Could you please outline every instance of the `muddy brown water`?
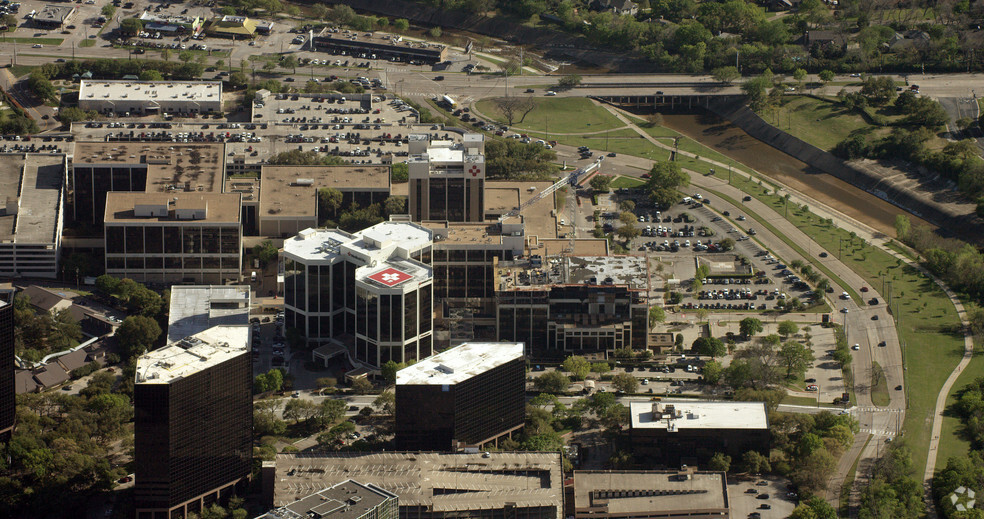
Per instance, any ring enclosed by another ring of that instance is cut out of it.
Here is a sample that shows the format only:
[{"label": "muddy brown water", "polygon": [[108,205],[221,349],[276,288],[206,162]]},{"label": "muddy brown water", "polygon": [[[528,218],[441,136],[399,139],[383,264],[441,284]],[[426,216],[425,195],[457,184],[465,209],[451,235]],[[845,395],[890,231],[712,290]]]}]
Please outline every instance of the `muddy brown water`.
[{"label": "muddy brown water", "polygon": [[768,177],[776,180],[889,236],[895,236],[894,223],[897,215],[906,214],[914,225],[925,225],[934,229],[938,227],[880,198],[824,172],[810,166],[752,137],[729,122],[713,114],[706,113],[663,113],[664,125],[700,142],[731,158],[742,163]]}]

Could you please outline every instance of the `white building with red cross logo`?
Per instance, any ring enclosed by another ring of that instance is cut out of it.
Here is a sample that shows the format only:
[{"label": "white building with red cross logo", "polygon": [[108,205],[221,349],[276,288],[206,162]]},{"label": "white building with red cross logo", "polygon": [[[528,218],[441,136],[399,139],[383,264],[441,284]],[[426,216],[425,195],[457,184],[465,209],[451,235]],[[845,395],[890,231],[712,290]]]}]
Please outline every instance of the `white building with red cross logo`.
[{"label": "white building with red cross logo", "polygon": [[485,217],[485,199],[484,195],[486,166],[484,152],[484,135],[471,133],[462,135],[462,142],[432,140],[426,135],[409,135],[409,173],[409,212],[413,221],[482,222]]},{"label": "white building with red cross logo", "polygon": [[285,326],[299,331],[310,342],[321,345],[313,351],[313,361],[326,363],[331,357],[344,354],[353,363],[376,369],[390,360],[406,363],[430,357],[433,351],[432,332],[433,308],[433,271],[431,265],[433,234],[429,229],[407,221],[387,221],[353,234],[339,230],[307,229],[284,243],[284,273]]}]

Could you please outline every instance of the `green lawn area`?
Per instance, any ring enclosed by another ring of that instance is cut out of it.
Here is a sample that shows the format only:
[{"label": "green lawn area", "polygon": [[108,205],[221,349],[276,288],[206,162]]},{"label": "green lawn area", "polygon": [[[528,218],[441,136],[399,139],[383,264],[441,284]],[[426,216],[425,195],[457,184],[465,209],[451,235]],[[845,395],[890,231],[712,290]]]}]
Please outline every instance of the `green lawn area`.
[{"label": "green lawn area", "polygon": [[853,132],[859,130],[873,133],[881,128],[870,124],[860,115],[845,110],[834,102],[806,96],[786,96],[783,99],[780,110],[758,114],[766,121],[782,130],[822,149],[829,151]]},{"label": "green lawn area", "polygon": [[9,72],[16,77],[21,77],[29,74],[37,67],[26,65],[15,65],[8,67]]},{"label": "green lawn area", "polygon": [[[937,456],[937,470],[946,466],[947,460],[951,457],[966,456],[971,445],[962,434],[957,434],[962,427],[958,418],[945,412],[941,432],[941,439]],[[946,405],[948,409],[955,401],[954,394],[978,377],[984,376],[984,355],[978,343],[975,347],[975,352],[970,363],[961,374],[951,389]]]},{"label": "green lawn area", "polygon": [[871,400],[874,405],[883,407],[889,405],[890,401],[890,397],[886,378],[885,378],[883,369],[881,367],[877,362],[873,362],[872,365],[873,379],[878,381],[872,389],[871,387]]},{"label": "green lawn area", "polygon": [[984,112],[984,97],[978,97],[977,100],[978,105],[981,112]]},{"label": "green lawn area", "polygon": [[[605,109],[596,105],[590,100],[586,98],[544,98],[533,98],[536,106],[533,111],[528,114],[523,123],[516,123],[517,129],[539,132],[576,133],[596,132],[622,127],[622,123]],[[486,99],[477,102],[477,110],[501,123],[506,124],[506,119],[497,107],[492,99]]]},{"label": "green lawn area", "polygon": [[38,44],[56,46],[60,45],[64,40],[61,38],[40,38],[18,37],[4,37],[1,41],[26,44]]},{"label": "green lawn area", "polygon": [[634,177],[623,176],[619,176],[611,182],[611,188],[615,189],[624,188],[633,188],[641,186],[645,184],[645,181]]},{"label": "green lawn area", "polygon": [[81,48],[94,47],[96,43],[97,42],[93,39],[87,39],[80,42],[79,42],[78,46]]}]

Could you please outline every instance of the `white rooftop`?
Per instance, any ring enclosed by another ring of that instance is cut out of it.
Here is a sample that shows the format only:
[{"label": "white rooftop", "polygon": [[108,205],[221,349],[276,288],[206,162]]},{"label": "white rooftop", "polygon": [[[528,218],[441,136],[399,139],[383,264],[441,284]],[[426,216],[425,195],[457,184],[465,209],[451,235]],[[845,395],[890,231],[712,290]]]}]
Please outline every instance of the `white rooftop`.
[{"label": "white rooftop", "polygon": [[168,342],[175,342],[215,326],[226,325],[248,325],[250,308],[250,288],[246,286],[222,285],[214,286],[204,285],[196,286],[176,285],[171,287],[171,294],[167,335]]},{"label": "white rooftop", "polygon": [[217,102],[221,100],[222,82],[190,81],[160,81],[116,80],[82,80],[79,95],[80,101],[117,100],[125,99],[134,102],[159,102],[176,100],[210,102]]},{"label": "white rooftop", "polygon": [[[668,401],[657,402],[643,401],[632,401],[630,405],[631,428],[680,430],[678,429],[768,429],[768,422],[765,402],[740,402]],[[666,411],[668,404],[675,408],[672,419]],[[653,412],[658,409],[663,412],[661,418]]]},{"label": "white rooftop", "polygon": [[524,344],[505,342],[469,342],[430,357],[397,372],[397,385],[451,385],[459,383],[515,359],[522,358],[524,354]]},{"label": "white rooftop", "polygon": [[163,347],[140,356],[137,362],[135,383],[140,384],[169,384],[175,381],[249,352],[250,328],[246,325],[241,326],[216,326],[176,342],[172,342]]},{"label": "white rooftop", "polygon": [[354,234],[354,239],[340,246],[342,253],[358,258],[368,263],[374,260],[380,261],[391,256],[396,253],[404,257],[409,256],[410,252],[429,245],[433,240],[433,233],[428,229],[415,223],[405,222],[385,221]]},{"label": "white rooftop", "polygon": [[341,244],[351,241],[356,238],[347,232],[336,229],[305,229],[292,238],[285,240],[283,245],[285,253],[290,254],[300,259],[308,261],[320,259],[330,260],[339,256],[339,248]]}]

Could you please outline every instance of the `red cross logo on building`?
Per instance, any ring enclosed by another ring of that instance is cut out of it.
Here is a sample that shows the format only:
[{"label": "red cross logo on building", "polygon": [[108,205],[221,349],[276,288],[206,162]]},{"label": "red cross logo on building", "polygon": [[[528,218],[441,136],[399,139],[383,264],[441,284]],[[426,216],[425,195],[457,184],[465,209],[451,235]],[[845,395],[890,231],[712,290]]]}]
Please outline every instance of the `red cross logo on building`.
[{"label": "red cross logo on building", "polygon": [[393,268],[388,268],[386,269],[371,275],[368,278],[389,287],[392,287],[409,280],[414,277],[406,273]]},{"label": "red cross logo on building", "polygon": [[474,177],[476,177],[481,171],[481,169],[476,165],[472,165],[469,169],[469,173]]}]

